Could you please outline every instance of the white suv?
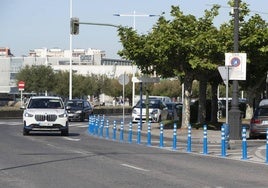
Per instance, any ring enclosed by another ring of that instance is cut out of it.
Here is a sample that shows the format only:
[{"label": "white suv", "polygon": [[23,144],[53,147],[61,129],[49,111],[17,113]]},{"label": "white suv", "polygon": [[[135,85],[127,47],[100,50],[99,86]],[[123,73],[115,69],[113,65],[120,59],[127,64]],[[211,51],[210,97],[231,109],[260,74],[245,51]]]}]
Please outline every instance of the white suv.
[{"label": "white suv", "polygon": [[27,104],[26,107],[23,107],[24,110],[23,115],[23,125],[24,123],[23,131],[23,135],[28,135],[30,131],[60,131],[62,136],[68,136],[69,132],[68,121],[68,116],[63,102],[61,98],[60,97],[40,96],[34,96],[29,99]]},{"label": "white suv", "polygon": [[[153,98],[149,98],[148,109],[149,107],[149,111],[148,118],[149,116],[149,121],[154,122],[161,122],[162,120],[166,120],[168,115],[168,111],[167,107],[164,102],[160,99]],[[132,112],[132,122],[134,123],[138,123],[142,118],[142,122],[145,122],[146,120],[146,107],[145,100],[142,100],[142,104],[140,101],[133,107]],[[142,112],[140,111],[142,108]]]}]

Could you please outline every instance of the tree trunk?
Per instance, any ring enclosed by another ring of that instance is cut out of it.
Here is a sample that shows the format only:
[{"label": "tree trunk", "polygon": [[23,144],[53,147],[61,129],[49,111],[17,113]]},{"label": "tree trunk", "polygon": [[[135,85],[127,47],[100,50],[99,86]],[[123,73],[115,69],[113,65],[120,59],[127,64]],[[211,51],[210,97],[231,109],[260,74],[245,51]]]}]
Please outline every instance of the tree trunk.
[{"label": "tree trunk", "polygon": [[217,117],[218,107],[217,91],[218,84],[213,82],[211,85],[211,91],[212,95],[211,102],[211,122],[213,123],[217,123],[218,121]]},{"label": "tree trunk", "polygon": [[199,93],[198,110],[198,118],[197,122],[201,124],[205,123],[206,119],[206,94],[207,84],[207,80],[203,77],[201,77],[199,81]]},{"label": "tree trunk", "polygon": [[182,128],[187,128],[190,122],[190,103],[191,99],[192,85],[193,78],[192,74],[187,74],[184,79],[184,98],[183,105],[182,122]]}]

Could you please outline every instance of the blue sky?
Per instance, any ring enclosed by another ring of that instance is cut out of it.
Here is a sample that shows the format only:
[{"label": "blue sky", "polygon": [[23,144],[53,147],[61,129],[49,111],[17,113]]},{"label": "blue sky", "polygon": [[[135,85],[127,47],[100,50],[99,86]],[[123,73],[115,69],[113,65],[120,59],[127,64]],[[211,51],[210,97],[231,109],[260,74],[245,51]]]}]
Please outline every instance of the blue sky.
[{"label": "blue sky", "polygon": [[[28,55],[29,50],[39,48],[54,48],[69,49],[70,17],[70,0],[1,0],[0,13],[1,20],[0,39],[0,47],[9,47],[15,56]],[[171,5],[178,5],[185,14],[192,14],[198,17],[202,17],[205,9],[210,9],[210,4],[219,4],[223,6],[220,10],[220,14],[215,20],[215,25],[219,25],[224,22],[230,19],[229,13],[230,9],[227,6],[228,0],[93,0],[72,0],[72,17],[79,17],[81,22],[86,22],[107,23],[126,26],[133,26],[133,17],[122,17],[112,16],[116,13],[125,14],[141,14],[160,14],[164,12],[167,18],[170,18],[169,15]],[[80,35],[73,36],[73,48],[91,48],[105,50],[107,58],[119,58],[116,52],[122,48],[115,28],[109,27],[104,27],[88,25],[80,25]],[[139,33],[147,33],[157,21],[157,17],[136,17],[135,27]],[[250,9],[255,11],[267,13],[265,14],[260,14],[264,19],[268,20],[268,11],[267,0],[243,0],[250,5]]]}]

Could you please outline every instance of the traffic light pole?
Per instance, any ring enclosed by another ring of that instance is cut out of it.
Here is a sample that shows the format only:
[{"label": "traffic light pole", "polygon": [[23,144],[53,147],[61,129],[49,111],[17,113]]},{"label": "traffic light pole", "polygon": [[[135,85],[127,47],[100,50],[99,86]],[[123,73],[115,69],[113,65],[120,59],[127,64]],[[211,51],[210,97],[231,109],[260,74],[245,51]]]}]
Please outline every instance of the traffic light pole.
[{"label": "traffic light pole", "polygon": [[[238,80],[233,80],[233,86],[232,101],[231,105],[232,104],[231,110],[229,112],[230,133],[230,139],[235,140],[240,140],[241,138],[241,113],[239,109],[238,98],[238,89],[239,85],[238,84]],[[235,0],[234,11],[234,53],[238,53],[239,51],[239,43],[238,45],[239,39],[239,0]]]},{"label": "traffic light pole", "polygon": [[103,23],[98,23],[84,22],[79,22],[79,24],[92,25],[103,26],[112,27],[119,28],[119,26],[118,25]]}]

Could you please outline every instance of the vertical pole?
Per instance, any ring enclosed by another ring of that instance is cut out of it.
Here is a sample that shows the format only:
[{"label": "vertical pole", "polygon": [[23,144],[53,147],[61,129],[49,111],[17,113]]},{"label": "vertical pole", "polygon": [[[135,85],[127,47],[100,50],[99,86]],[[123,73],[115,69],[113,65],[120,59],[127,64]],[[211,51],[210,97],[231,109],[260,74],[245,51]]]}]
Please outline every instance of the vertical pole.
[{"label": "vertical pole", "polygon": [[[69,100],[73,99],[72,98],[72,44],[73,40],[72,39],[72,35],[70,31],[70,40],[69,38],[70,44],[70,52],[69,67]],[[70,21],[72,17],[72,0],[70,0]]]},{"label": "vertical pole", "polygon": [[109,120],[107,118],[106,125],[106,139],[109,139]]},{"label": "vertical pole", "polygon": [[244,126],[242,129],[242,160],[247,160],[247,146],[246,133],[246,129]]},{"label": "vertical pole", "polygon": [[191,152],[192,151],[191,146],[191,124],[189,124],[188,127],[188,133],[187,146],[187,152]]},{"label": "vertical pole", "polygon": [[207,138],[207,125],[204,125],[203,128],[203,132],[204,130],[203,135],[203,154],[206,154],[204,155],[208,154]]},{"label": "vertical pole", "polygon": [[164,136],[163,133],[164,135],[163,130],[163,123],[161,123],[160,126],[160,140],[159,147],[164,147]]},{"label": "vertical pole", "polygon": [[123,132],[124,130],[124,126],[123,121],[121,121],[120,130],[120,141],[123,142],[124,138]]},{"label": "vertical pole", "polygon": [[147,137],[147,146],[151,146],[151,122],[149,120],[148,124],[148,128]]},{"label": "vertical pole", "polygon": [[140,144],[141,142],[141,125],[139,121],[138,125],[137,136],[137,144]]},{"label": "vertical pole", "polygon": [[99,123],[100,119],[99,121],[99,115],[97,119],[96,120],[95,125],[94,129],[95,127],[95,134],[97,137],[99,130],[98,132],[99,128]]},{"label": "vertical pole", "polygon": [[266,134],[266,162],[268,165],[268,129],[267,127]]},{"label": "vertical pole", "polygon": [[177,125],[178,124],[174,123],[173,132],[173,145],[172,149],[175,150],[177,149]]},{"label": "vertical pole", "polygon": [[221,155],[222,157],[226,157],[226,150],[225,135],[225,126],[222,125],[221,130]]},{"label": "vertical pole", "polygon": [[116,121],[114,119],[113,130],[113,140],[116,140]]},{"label": "vertical pole", "polygon": [[140,121],[139,122],[142,130],[142,82],[140,82]]},{"label": "vertical pole", "polygon": [[103,137],[103,133],[104,123],[104,119],[101,119],[99,129],[99,137]]},{"label": "vertical pole", "polygon": [[123,99],[123,125],[125,122],[125,77],[126,75],[124,71],[123,80],[123,97],[122,95]]},{"label": "vertical pole", "polygon": [[[241,123],[241,118],[240,120],[241,113],[239,109],[238,102],[238,86],[239,88],[238,80],[233,80],[233,84],[232,101],[232,106],[230,112],[229,110],[229,114],[230,134],[230,139],[237,140],[241,139],[241,129],[240,131]],[[234,0],[234,53],[239,53],[239,4],[240,0]]]},{"label": "vertical pole", "polygon": [[132,122],[130,122],[129,125],[129,131],[128,142],[131,143],[132,143]]}]

